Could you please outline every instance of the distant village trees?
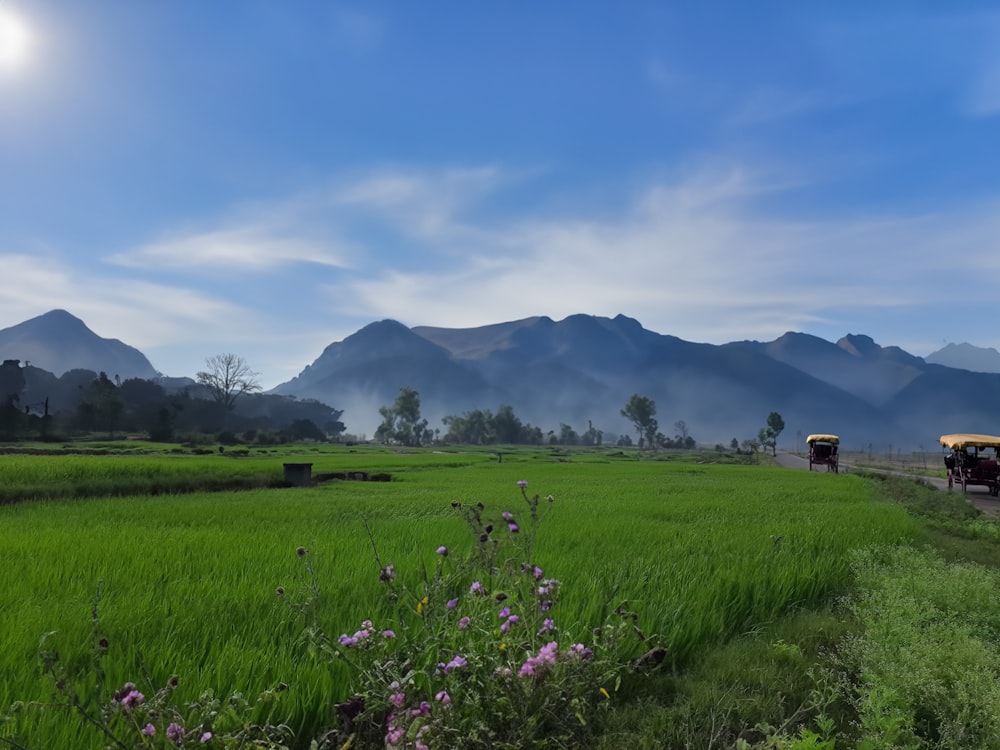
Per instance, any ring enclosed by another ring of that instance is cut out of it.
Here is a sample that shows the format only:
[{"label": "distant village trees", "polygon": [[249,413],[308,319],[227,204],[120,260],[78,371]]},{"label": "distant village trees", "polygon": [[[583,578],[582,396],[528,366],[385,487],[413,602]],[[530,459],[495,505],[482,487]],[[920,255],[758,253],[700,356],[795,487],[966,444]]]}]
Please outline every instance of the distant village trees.
[{"label": "distant village trees", "polygon": [[[229,409],[208,386],[189,381],[167,388],[159,382],[137,378],[123,380],[84,369],[71,370],[58,377],[46,371],[10,360],[0,367],[0,402],[0,438],[7,440],[63,440],[96,432],[113,438],[121,434],[142,435],[159,442],[277,443],[303,439],[326,440],[340,436],[345,430],[341,411],[316,400],[258,393],[231,380],[239,399],[231,398]],[[238,367],[230,369],[230,375],[240,378]]]},{"label": "distant village trees", "polygon": [[631,422],[639,435],[640,447],[644,445],[651,448],[655,445],[658,428],[658,424],[655,418],[656,412],[655,401],[647,397],[633,394],[620,413]]},{"label": "distant village trees", "polygon": [[395,442],[407,446],[418,446],[433,439],[433,433],[427,429],[428,423],[426,419],[421,418],[419,393],[412,388],[402,387],[393,405],[380,407],[379,412],[383,420],[375,432],[375,438],[382,442]]}]

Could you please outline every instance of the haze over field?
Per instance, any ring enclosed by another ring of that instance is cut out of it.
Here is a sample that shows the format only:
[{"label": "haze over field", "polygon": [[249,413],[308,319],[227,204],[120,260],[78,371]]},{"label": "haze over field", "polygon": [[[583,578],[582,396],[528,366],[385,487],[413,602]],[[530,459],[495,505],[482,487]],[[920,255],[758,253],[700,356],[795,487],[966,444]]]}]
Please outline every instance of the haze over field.
[{"label": "haze over field", "polygon": [[1000,15],[992,5],[726,3],[709,6],[652,2],[552,4],[275,3],[258,0],[207,3],[7,0],[0,4],[0,329],[55,309],[71,310],[100,334],[137,346],[161,373],[192,376],[212,354],[234,350],[260,372],[265,388],[290,380],[331,343],[385,317],[413,326],[465,328],[536,316],[629,315],[653,331],[700,342],[771,341],[792,330],[835,341],[852,332],[924,357],[951,340],[998,348],[1000,332],[985,316],[1000,278],[997,124],[1000,113]]}]

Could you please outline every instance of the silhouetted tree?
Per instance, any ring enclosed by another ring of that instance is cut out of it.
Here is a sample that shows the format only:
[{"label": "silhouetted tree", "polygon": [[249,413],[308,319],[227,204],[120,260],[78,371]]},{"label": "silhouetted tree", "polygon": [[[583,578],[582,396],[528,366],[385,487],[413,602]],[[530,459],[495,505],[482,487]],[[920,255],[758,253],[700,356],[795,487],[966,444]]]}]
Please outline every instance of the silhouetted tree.
[{"label": "silhouetted tree", "polygon": [[198,383],[208,388],[214,400],[227,410],[231,410],[237,398],[243,394],[256,392],[262,390],[256,378],[260,375],[252,370],[243,358],[231,353],[212,356],[206,360],[206,370],[197,373],[196,378]]},{"label": "silhouetted tree", "polygon": [[766,448],[769,447],[772,449],[772,455],[776,457],[776,443],[778,437],[785,427],[784,421],[778,412],[772,410],[767,419],[767,426],[761,430],[759,436],[761,444]]}]

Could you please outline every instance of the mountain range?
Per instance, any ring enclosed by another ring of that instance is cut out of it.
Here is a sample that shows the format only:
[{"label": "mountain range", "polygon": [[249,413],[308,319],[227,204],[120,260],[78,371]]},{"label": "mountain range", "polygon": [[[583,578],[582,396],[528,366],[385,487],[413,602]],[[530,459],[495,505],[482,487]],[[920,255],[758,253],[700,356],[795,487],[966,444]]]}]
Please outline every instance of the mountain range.
[{"label": "mountain range", "polygon": [[[565,423],[582,433],[590,424],[610,435],[635,432],[619,412],[634,392],[655,400],[660,431],[672,437],[678,420],[699,443],[716,444],[755,436],[772,410],[782,414],[786,427],[778,445],[791,447],[811,432],[836,432],[848,449],[901,450],[935,447],[940,434],[955,432],[1000,433],[1000,374],[962,368],[960,364],[987,367],[996,351],[954,344],[924,359],[893,346],[882,347],[865,335],[848,335],[834,343],[806,334],[790,332],[771,342],[744,341],[718,345],[695,343],[645,329],[638,321],[622,315],[610,318],[579,314],[558,321],[539,316],[474,328],[409,327],[392,320],[377,321],[330,345],[296,377],[273,388],[272,393],[320,400],[342,410],[349,433],[371,435],[379,422],[378,407],[392,404],[403,386],[419,392],[422,412],[432,427],[442,428],[442,417],[510,405],[522,420],[550,431]],[[20,359],[57,374],[79,368],[147,379],[160,377],[143,354],[117,340],[100,338],[70,313],[57,310],[0,331],[0,359]]]}]

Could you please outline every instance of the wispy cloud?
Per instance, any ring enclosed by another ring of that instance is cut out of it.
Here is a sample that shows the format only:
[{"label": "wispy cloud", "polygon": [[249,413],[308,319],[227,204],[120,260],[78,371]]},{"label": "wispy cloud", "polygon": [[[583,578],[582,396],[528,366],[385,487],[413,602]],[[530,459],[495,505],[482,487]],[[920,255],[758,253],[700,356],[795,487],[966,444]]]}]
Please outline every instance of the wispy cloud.
[{"label": "wispy cloud", "polygon": [[343,256],[331,249],[329,240],[323,240],[276,231],[269,227],[246,225],[228,227],[172,236],[144,245],[133,251],[114,255],[107,259],[112,263],[139,268],[178,269],[212,269],[230,272],[260,272],[295,263],[310,263],[335,267],[346,267],[348,263]]}]

